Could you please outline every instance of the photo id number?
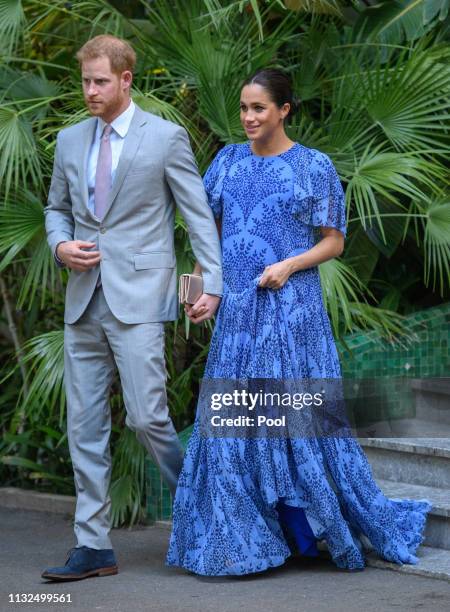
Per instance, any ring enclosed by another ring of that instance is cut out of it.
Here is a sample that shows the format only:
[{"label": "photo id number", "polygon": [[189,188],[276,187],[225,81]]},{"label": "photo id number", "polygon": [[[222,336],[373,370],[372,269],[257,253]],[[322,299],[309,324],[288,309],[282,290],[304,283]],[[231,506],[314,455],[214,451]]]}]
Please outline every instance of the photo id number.
[{"label": "photo id number", "polygon": [[71,594],[45,593],[9,593],[9,603],[72,603]]}]

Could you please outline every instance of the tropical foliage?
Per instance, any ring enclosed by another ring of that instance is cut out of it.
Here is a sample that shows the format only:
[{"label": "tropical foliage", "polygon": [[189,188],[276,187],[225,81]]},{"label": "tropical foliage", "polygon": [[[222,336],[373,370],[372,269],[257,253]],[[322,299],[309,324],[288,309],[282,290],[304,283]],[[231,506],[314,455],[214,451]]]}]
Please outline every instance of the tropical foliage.
[{"label": "tropical foliage", "polygon": [[[391,341],[408,336],[401,315],[448,299],[450,270],[450,202],[448,195],[449,103],[449,0],[340,1],[336,0],[135,0],[127,2],[99,0],[0,0],[0,290],[3,307],[0,322],[1,427],[0,470],[3,483],[73,493],[64,422],[62,322],[64,289],[68,273],[55,268],[45,238],[43,211],[51,173],[56,131],[85,117],[75,53],[85,40],[99,33],[112,33],[127,38],[137,50],[139,60],[134,81],[133,99],[147,110],[184,125],[190,133],[199,168],[203,172],[217,150],[226,143],[245,139],[239,121],[239,92],[243,78],[257,68],[269,65],[283,67],[291,73],[302,111],[289,129],[292,138],[330,154],[345,185],[349,232],[343,257],[320,265],[325,300],[336,336],[345,341],[345,334],[362,328],[375,329]],[[167,328],[166,358],[169,376],[169,404],[178,429],[191,422],[197,386],[207,352],[210,327],[192,329],[184,318]],[[124,427],[124,413],[118,381],[113,388],[113,503],[115,524],[136,520],[142,512],[144,487],[144,451]],[[183,219],[177,216],[175,229],[179,272],[192,268],[192,257]]]}]

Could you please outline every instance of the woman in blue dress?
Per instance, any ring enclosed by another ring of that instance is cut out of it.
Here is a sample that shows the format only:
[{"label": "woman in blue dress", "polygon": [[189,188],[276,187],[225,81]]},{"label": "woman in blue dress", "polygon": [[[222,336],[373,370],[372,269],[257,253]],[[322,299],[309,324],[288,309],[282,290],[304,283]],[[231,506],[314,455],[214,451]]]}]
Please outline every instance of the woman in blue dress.
[{"label": "woman in blue dress", "polygon": [[[211,164],[204,178],[208,199],[221,230],[224,280],[224,294],[217,316],[204,376],[205,379],[340,379],[341,370],[328,316],[323,304],[318,264],[342,253],[346,229],[346,221],[343,190],[333,165],[327,155],[288,139],[283,124],[295,108],[289,77],[279,70],[264,69],[246,81],[241,92],[241,120],[249,142],[224,146]],[[325,540],[335,566],[348,570],[361,570],[365,567],[364,550],[369,544],[385,559],[398,563],[417,563],[416,550],[422,541],[426,515],[432,505],[427,501],[386,499],[374,480],[367,459],[354,437],[215,437],[202,434],[198,410],[173,505],[173,524],[166,564],[181,567],[201,575],[242,575],[281,565],[292,552],[293,542],[302,555],[317,556],[317,541]],[[201,322],[208,314],[194,307],[186,309],[192,321]]]}]

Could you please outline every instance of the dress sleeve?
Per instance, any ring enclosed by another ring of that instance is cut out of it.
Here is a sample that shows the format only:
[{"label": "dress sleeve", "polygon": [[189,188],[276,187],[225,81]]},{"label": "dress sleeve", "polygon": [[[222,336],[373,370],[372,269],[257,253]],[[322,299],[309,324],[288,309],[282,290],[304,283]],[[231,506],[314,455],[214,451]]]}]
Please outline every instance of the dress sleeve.
[{"label": "dress sleeve", "polygon": [[220,217],[222,213],[222,194],[223,184],[227,171],[227,161],[229,152],[232,145],[228,145],[221,149],[211,163],[206,172],[203,179],[204,185],[206,191],[209,204],[216,218]]},{"label": "dress sleeve", "polygon": [[328,156],[318,151],[310,150],[312,154],[309,160],[299,164],[294,182],[294,204],[291,213],[305,224],[317,227],[334,227],[346,235],[345,195],[339,178],[333,164]]}]

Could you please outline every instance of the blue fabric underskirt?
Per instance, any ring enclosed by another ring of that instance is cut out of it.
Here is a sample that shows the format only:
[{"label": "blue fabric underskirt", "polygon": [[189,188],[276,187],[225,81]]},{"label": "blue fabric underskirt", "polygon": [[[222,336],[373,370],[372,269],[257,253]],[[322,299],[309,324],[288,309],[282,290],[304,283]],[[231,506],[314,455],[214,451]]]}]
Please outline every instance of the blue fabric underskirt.
[{"label": "blue fabric underskirt", "polygon": [[293,536],[299,551],[303,556],[314,557],[318,557],[317,541],[308,522],[303,509],[287,505],[280,501],[277,505],[276,508],[282,529]]}]

